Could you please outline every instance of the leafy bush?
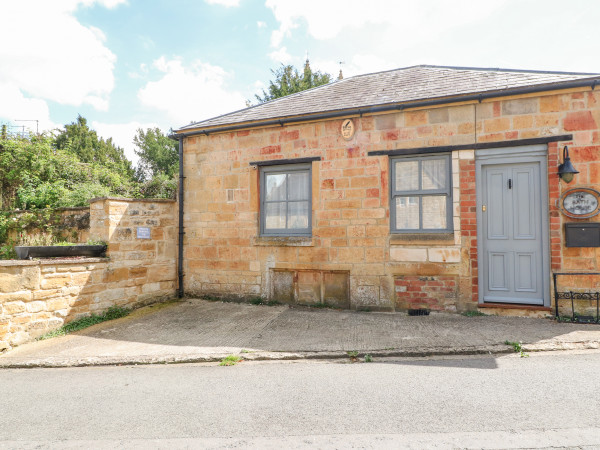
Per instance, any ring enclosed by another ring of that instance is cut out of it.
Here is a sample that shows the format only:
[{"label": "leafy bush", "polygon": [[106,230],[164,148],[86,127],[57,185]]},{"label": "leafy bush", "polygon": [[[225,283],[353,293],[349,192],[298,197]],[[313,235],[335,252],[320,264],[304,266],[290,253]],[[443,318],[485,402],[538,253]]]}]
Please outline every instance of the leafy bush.
[{"label": "leafy bush", "polygon": [[173,177],[170,177],[164,174],[158,174],[151,179],[140,184],[137,197],[146,198],[160,198],[175,199],[177,190],[177,179]]}]

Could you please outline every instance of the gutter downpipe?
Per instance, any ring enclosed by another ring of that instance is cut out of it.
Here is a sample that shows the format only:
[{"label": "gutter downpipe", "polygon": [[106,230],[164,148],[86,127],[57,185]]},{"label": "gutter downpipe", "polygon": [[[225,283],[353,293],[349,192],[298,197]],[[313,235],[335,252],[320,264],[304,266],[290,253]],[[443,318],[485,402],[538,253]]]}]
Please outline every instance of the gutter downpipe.
[{"label": "gutter downpipe", "polygon": [[178,298],[184,298],[184,290],[183,279],[184,275],[183,268],[183,257],[184,235],[185,234],[183,221],[184,215],[184,185],[183,156],[183,137],[178,139],[179,149],[179,205],[178,212],[179,216],[178,245]]},{"label": "gutter downpipe", "polygon": [[210,129],[205,129],[188,132],[173,133],[173,138],[178,138],[202,134],[207,135],[210,133],[234,131],[236,130],[262,127],[272,125],[282,125],[300,122],[304,122],[348,116],[349,115],[362,115],[366,113],[371,113],[431,106],[469,101],[476,101],[480,102],[484,99],[542,92],[583,87],[589,87],[593,89],[598,83],[598,79],[588,80],[576,81],[551,85],[508,89],[504,91],[472,94],[451,98],[442,98],[431,100],[417,101],[398,104],[394,104],[379,106],[368,108],[363,107],[331,112],[295,117],[266,120],[248,124],[248,123],[223,127],[218,127]]}]

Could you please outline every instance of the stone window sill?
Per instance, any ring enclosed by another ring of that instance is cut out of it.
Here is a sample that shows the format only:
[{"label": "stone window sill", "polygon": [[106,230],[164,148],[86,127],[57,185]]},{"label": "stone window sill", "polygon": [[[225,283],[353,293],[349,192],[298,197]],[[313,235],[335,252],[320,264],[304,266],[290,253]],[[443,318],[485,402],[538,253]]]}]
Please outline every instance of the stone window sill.
[{"label": "stone window sill", "polygon": [[269,246],[292,247],[310,247],[314,246],[314,241],[312,237],[304,236],[258,236],[253,238],[252,244],[255,246]]},{"label": "stone window sill", "polygon": [[454,246],[455,244],[454,233],[441,233],[443,234],[435,233],[426,234],[416,233],[410,233],[406,234],[394,234],[390,235],[389,242],[390,245],[414,246]]}]

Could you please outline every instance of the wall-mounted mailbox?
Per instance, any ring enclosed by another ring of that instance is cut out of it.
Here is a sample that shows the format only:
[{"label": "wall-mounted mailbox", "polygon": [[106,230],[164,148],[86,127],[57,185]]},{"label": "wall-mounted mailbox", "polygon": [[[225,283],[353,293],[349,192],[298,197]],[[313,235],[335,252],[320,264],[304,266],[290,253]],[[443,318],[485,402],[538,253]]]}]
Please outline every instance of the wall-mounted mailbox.
[{"label": "wall-mounted mailbox", "polygon": [[600,223],[567,223],[565,225],[566,247],[600,247]]}]

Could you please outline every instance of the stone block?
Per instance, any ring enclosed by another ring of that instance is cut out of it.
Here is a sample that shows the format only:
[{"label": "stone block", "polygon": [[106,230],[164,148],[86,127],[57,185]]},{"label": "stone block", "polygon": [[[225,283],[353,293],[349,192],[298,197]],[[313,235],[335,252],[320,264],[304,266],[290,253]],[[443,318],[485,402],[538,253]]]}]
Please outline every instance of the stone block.
[{"label": "stone block", "polygon": [[69,285],[71,281],[71,276],[67,274],[57,274],[58,276],[49,275],[43,278],[41,282],[41,288],[46,290],[53,289],[60,289]]},{"label": "stone block", "polygon": [[429,111],[429,123],[433,124],[440,123],[444,123],[449,121],[449,108],[436,108],[438,109],[433,109]]},{"label": "stone block", "polygon": [[0,303],[15,301],[24,301],[26,302],[32,299],[32,291],[22,291],[20,292],[8,293],[4,294],[0,294]]},{"label": "stone block", "polygon": [[460,248],[432,248],[428,249],[429,261],[434,262],[442,262],[453,263],[460,262]]},{"label": "stone block", "polygon": [[55,298],[47,301],[47,310],[50,311],[55,311],[63,309],[68,308],[69,304],[69,302],[67,298]]},{"label": "stone block", "polygon": [[391,247],[390,250],[390,259],[393,261],[406,261],[423,262],[427,261],[427,249],[423,248],[407,248]]},{"label": "stone block", "polygon": [[25,312],[27,308],[25,303],[21,301],[16,301],[14,302],[8,302],[3,304],[3,313],[8,316]]},{"label": "stone block", "polygon": [[396,114],[386,114],[384,115],[379,115],[374,117],[375,123],[375,128],[378,130],[386,130],[396,128]]},{"label": "stone block", "polygon": [[46,308],[46,303],[42,301],[35,301],[28,303],[26,306],[28,312],[33,313],[44,311]]},{"label": "stone block", "polygon": [[502,114],[505,115],[528,114],[535,113],[538,111],[538,98],[527,98],[523,99],[519,99],[503,101],[502,104]]},{"label": "stone block", "polygon": [[7,266],[9,267],[3,266],[0,271],[0,293],[9,293],[39,288],[40,271],[39,266]]}]

